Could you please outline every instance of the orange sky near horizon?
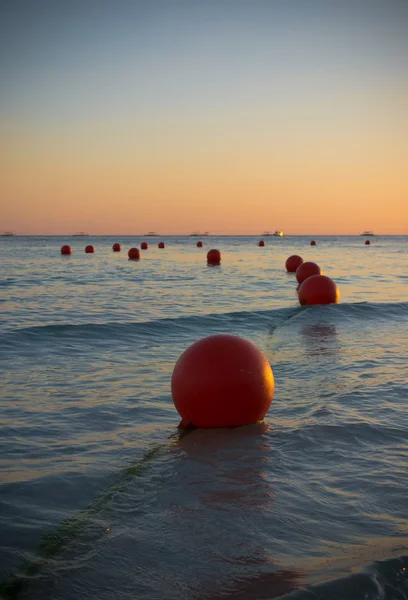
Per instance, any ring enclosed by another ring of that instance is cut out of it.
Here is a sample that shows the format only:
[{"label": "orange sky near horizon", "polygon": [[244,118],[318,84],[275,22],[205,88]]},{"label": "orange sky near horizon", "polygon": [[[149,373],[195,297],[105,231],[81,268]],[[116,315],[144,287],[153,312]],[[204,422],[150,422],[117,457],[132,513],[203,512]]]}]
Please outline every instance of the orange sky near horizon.
[{"label": "orange sky near horizon", "polygon": [[[130,78],[124,94],[126,102],[122,106],[116,72],[86,87],[90,64],[72,66],[62,75],[58,61],[45,69],[43,62],[37,64],[39,78],[36,84],[23,72],[11,88],[5,110],[0,115],[2,133],[0,145],[1,229],[23,234],[70,234],[78,230],[95,234],[141,234],[151,230],[164,234],[187,234],[197,230],[220,234],[259,234],[266,230],[282,229],[286,234],[358,234],[367,229],[380,234],[408,234],[408,118],[406,108],[408,81],[396,68],[390,72],[366,58],[372,69],[359,86],[359,71],[347,66],[350,58],[341,44],[332,49],[331,63],[339,64],[338,71],[331,71],[320,52],[320,63],[301,64],[302,47],[290,48],[289,77],[282,64],[270,65],[275,74],[269,82],[265,65],[256,74],[246,51],[242,71],[236,68],[230,82],[228,78],[231,63],[227,50],[217,47],[222,64],[209,62],[204,68],[217,79],[207,97],[197,65],[176,53],[171,81],[163,64],[165,48],[156,49],[149,59],[151,64],[133,80],[124,66],[119,78],[119,84]],[[226,38],[238,47],[247,26],[244,18]],[[313,60],[315,51],[308,38],[303,41]],[[265,34],[262,56],[269,51],[268,38]],[[205,49],[211,40],[204,31],[202,43]],[[31,91],[33,96],[21,97],[21,90]],[[159,93],[163,88],[168,95],[162,98]],[[174,32],[167,24],[169,39]],[[95,54],[95,65],[103,59]],[[344,37],[349,33],[344,20]],[[326,30],[323,43],[329,44]],[[246,78],[253,77],[250,89]]]}]

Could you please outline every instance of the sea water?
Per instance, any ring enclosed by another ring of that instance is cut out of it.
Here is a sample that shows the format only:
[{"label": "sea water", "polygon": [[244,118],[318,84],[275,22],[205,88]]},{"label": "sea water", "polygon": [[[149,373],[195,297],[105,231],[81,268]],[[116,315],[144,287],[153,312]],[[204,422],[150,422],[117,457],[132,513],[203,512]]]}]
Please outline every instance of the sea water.
[{"label": "sea water", "polygon": [[[259,248],[255,237],[208,237],[200,250],[194,237],[164,238],[166,249],[157,249],[158,238],[143,238],[151,243],[138,262],[127,260],[127,248],[140,245],[142,238],[106,237],[73,238],[20,237],[0,238],[1,299],[0,502],[0,595],[7,599],[186,599],[245,598],[397,599],[408,597],[408,407],[407,376],[408,318],[408,237],[374,237],[368,247],[362,237],[317,237],[315,248],[306,237],[265,238],[267,246]],[[178,431],[179,418],[170,395],[171,374],[178,356],[193,342],[214,333],[229,333],[253,341],[272,363],[276,387],[272,405],[262,424],[233,429]],[[324,273],[335,280],[341,292],[340,305],[301,307],[297,303],[295,276],[284,271],[285,259],[295,253],[319,263]],[[223,251],[221,267],[207,267],[205,256],[211,246]],[[60,247],[67,242],[74,248],[71,256],[60,256]],[[121,242],[122,253],[112,253],[112,243]],[[95,245],[95,254],[83,253],[87,243]]]}]

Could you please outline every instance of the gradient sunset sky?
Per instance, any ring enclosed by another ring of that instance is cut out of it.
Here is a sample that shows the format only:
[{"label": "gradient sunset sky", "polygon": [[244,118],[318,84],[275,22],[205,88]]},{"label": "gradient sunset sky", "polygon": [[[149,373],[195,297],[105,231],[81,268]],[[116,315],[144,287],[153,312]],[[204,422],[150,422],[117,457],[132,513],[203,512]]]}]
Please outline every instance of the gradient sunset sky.
[{"label": "gradient sunset sky", "polygon": [[221,234],[259,234],[266,230],[282,229],[286,234],[354,234],[370,228],[377,233],[408,234],[408,0],[115,0],[0,0],[0,156],[0,229],[30,234],[69,234],[80,230],[95,234],[140,234],[153,229],[162,234],[187,234],[195,230]]}]

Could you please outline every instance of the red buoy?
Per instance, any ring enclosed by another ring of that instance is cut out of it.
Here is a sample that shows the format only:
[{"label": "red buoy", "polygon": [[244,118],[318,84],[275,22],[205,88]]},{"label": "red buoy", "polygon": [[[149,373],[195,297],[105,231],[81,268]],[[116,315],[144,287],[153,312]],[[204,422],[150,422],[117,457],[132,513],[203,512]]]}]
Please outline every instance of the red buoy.
[{"label": "red buoy", "polygon": [[203,245],[202,241],[198,241],[196,245],[198,247],[203,247]]},{"label": "red buoy", "polygon": [[304,280],[313,275],[321,275],[321,268],[315,263],[310,261],[306,261],[299,266],[296,271],[296,279],[300,285]]},{"label": "red buoy", "polygon": [[365,245],[370,245],[370,240],[366,240],[365,243]]},{"label": "red buoy", "polygon": [[232,335],[214,335],[196,342],[186,349],[177,361],[172,375],[171,386],[172,397],[176,408],[182,419],[179,427],[185,428],[189,426],[202,427],[233,427],[255,423],[263,419],[271,404],[274,390],[274,379],[272,370],[266,358],[252,342]]},{"label": "red buoy", "polygon": [[264,247],[265,245],[265,244],[264,240],[260,240],[258,243],[259,248],[260,247]]},{"label": "red buoy", "polygon": [[114,243],[112,247],[112,250],[115,252],[119,252],[121,251],[121,247],[119,243]]},{"label": "red buoy", "polygon": [[297,255],[291,255],[286,261],[285,265],[287,272],[296,272],[297,268],[303,263],[303,258]]},{"label": "red buoy", "polygon": [[146,242],[142,242],[141,245],[141,249],[143,250],[147,250],[148,248],[148,243]]},{"label": "red buoy", "polygon": [[208,251],[207,256],[207,263],[212,264],[220,264],[222,256],[220,251],[216,249],[212,249]]},{"label": "red buoy", "polygon": [[312,305],[323,304],[338,303],[340,298],[340,293],[335,282],[330,278],[324,275],[320,275],[316,274],[309,277],[300,285],[298,293],[299,303],[302,305]]},{"label": "red buoy", "polygon": [[128,252],[128,256],[130,260],[136,260],[140,259],[140,252],[138,248],[133,247],[131,248],[130,248]]},{"label": "red buoy", "polygon": [[85,253],[94,253],[94,247],[91,245],[87,245],[85,248]]},{"label": "red buoy", "polygon": [[62,255],[70,255],[72,252],[72,248],[68,245],[63,245],[60,250]]},{"label": "red buoy", "polygon": [[315,246],[316,245],[316,241],[314,240],[313,239],[310,243],[311,246]]},{"label": "red buoy", "polygon": [[160,249],[164,249],[165,247],[165,243],[161,241],[161,242],[158,243],[158,248]]}]

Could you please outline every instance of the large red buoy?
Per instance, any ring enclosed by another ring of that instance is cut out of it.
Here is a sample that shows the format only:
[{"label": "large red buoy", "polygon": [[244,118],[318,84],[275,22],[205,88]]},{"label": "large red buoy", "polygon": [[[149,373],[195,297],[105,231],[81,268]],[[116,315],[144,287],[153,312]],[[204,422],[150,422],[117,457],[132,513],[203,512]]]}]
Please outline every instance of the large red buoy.
[{"label": "large red buoy", "polygon": [[62,255],[70,255],[72,252],[72,248],[68,245],[63,245],[60,250]]},{"label": "large red buoy", "polygon": [[312,305],[323,304],[338,303],[340,298],[340,293],[334,281],[330,278],[326,276],[317,274],[309,277],[300,285],[298,293],[299,303],[302,305]]},{"label": "large red buoy", "polygon": [[185,428],[189,426],[204,427],[233,427],[255,423],[263,419],[271,404],[274,390],[274,379],[272,370],[266,358],[252,342],[232,335],[213,335],[195,343],[185,350],[176,363],[172,376],[171,391],[175,406],[182,419],[180,427]]},{"label": "large red buoy", "polygon": [[202,241],[198,241],[196,245],[198,247],[203,247],[203,245]]},{"label": "large red buoy", "polygon": [[291,255],[286,261],[285,266],[287,271],[290,272],[296,272],[297,268],[303,263],[303,259],[301,256],[295,255]]},{"label": "large red buoy", "polygon": [[133,247],[131,248],[130,248],[128,252],[128,256],[130,260],[136,260],[140,259],[140,252],[138,248]]},{"label": "large red buoy", "polygon": [[304,280],[313,275],[321,275],[321,268],[315,263],[310,261],[306,261],[299,266],[296,271],[296,279],[300,285]]},{"label": "large red buoy", "polygon": [[141,249],[143,250],[147,250],[148,248],[148,243],[146,242],[142,242],[141,245]]},{"label": "large red buoy", "polygon": [[310,243],[311,246],[315,246],[316,245],[316,241],[314,240],[313,239]]},{"label": "large red buoy", "polygon": [[119,252],[121,251],[121,247],[119,243],[114,243],[112,247],[112,250],[115,252]]},{"label": "large red buoy", "polygon": [[91,245],[87,245],[85,248],[85,253],[94,253],[94,247]]},{"label": "large red buoy", "polygon": [[365,243],[365,245],[370,245],[370,240],[366,240]]},{"label": "large red buoy", "polygon": [[164,249],[165,247],[165,243],[162,241],[158,243],[158,248],[160,249]]},{"label": "large red buoy", "polygon": [[212,264],[220,264],[222,256],[220,251],[216,249],[212,249],[208,251],[207,256],[207,263]]},{"label": "large red buoy", "polygon": [[258,243],[259,248],[260,247],[264,247],[265,245],[265,244],[264,240],[260,240]]}]

